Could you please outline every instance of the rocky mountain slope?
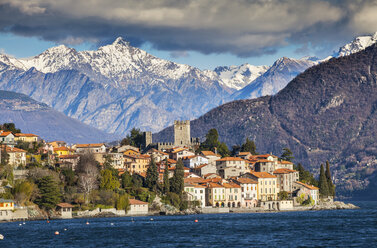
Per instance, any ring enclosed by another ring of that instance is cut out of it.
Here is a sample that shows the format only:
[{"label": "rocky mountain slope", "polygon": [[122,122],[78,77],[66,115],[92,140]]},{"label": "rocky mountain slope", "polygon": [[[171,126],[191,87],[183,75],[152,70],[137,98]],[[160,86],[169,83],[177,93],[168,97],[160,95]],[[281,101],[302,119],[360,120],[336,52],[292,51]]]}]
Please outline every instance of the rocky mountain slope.
[{"label": "rocky mountain slope", "polygon": [[171,62],[157,58],[131,45],[119,37],[113,44],[101,47],[95,51],[87,51],[79,52],[74,49],[64,46],[60,46],[49,49],[37,56],[27,59],[15,59],[4,55],[0,56],[0,89],[9,90],[23,93],[87,124],[105,131],[123,134],[133,127],[155,131],[160,129],[178,119],[192,119],[225,102],[225,100],[234,90],[219,82],[213,73],[206,73],[196,68]]},{"label": "rocky mountain slope", "polygon": [[25,133],[33,133],[37,134],[42,138],[49,141],[58,140],[63,140],[69,143],[91,143],[109,141],[119,138],[113,135],[108,134],[72,119],[42,103],[38,102],[23,94],[6,91],[0,91],[0,123],[12,122]]},{"label": "rocky mountain slope", "polygon": [[[318,172],[319,164],[329,160],[334,165],[333,171],[338,187],[339,194],[343,196],[355,196],[355,191],[364,192],[371,185],[375,185],[373,181],[377,174],[377,45],[373,45],[365,50],[355,54],[330,60],[310,68],[295,78],[282,90],[274,96],[268,96],[255,99],[230,102],[212,110],[199,118],[191,122],[191,132],[193,137],[204,137],[209,128],[216,128],[219,132],[220,137],[229,145],[240,144],[248,137],[255,140],[259,152],[281,154],[282,148],[287,147],[291,148],[296,158],[296,162],[301,162],[314,172]],[[155,140],[163,140],[164,136],[171,134],[172,128],[170,127],[153,136]]]},{"label": "rocky mountain slope", "polygon": [[231,95],[230,99],[234,100],[245,99],[250,99],[262,96],[271,95],[275,94],[285,87],[288,83],[290,81],[300,73],[304,71],[308,68],[319,63],[319,60],[301,59],[292,59],[284,57],[279,59],[264,73],[251,82],[245,87]]},{"label": "rocky mountain slope", "polygon": [[376,43],[377,41],[377,32],[372,35],[362,36],[357,37],[351,42],[341,47],[338,52],[337,57],[350,55],[350,54],[358,52]]}]

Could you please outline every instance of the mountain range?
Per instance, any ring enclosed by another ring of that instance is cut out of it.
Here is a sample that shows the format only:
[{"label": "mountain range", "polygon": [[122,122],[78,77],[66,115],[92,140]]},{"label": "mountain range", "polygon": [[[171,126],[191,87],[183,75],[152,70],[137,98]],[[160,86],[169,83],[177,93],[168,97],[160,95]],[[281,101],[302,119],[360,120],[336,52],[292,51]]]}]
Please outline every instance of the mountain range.
[{"label": "mountain range", "polygon": [[0,123],[7,123],[12,122],[25,133],[33,133],[48,141],[63,140],[69,143],[85,143],[89,142],[96,143],[110,141],[119,138],[114,135],[109,134],[84,124],[74,119],[70,118],[46,105],[46,104],[38,102],[23,94],[0,90],[0,109],[1,113],[0,118]]},{"label": "mountain range", "polygon": [[[330,160],[338,189],[338,196],[349,197],[371,197],[365,190],[371,189],[377,199],[377,192],[371,188],[377,185],[374,179],[377,178],[377,75],[377,45],[373,45],[360,52],[339,58],[333,58],[310,68],[296,77],[282,90],[274,96],[266,96],[254,99],[234,101],[223,105],[212,110],[195,120],[191,121],[191,132],[193,137],[204,137],[207,131],[212,128],[216,128],[222,140],[226,142],[228,146],[237,145],[249,138],[255,141],[258,153],[266,153],[281,154],[284,147],[289,147],[296,158],[295,162],[301,162],[313,172],[318,173],[320,164]],[[172,126],[154,135],[155,140],[167,141],[171,140]]]},{"label": "mountain range", "polygon": [[[18,59],[2,54],[0,58],[0,89],[13,91],[25,94],[63,113],[84,123],[109,133],[124,135],[133,127],[137,127],[143,130],[158,131],[169,125],[176,119],[193,119],[224,103],[239,99],[248,99],[268,95],[274,95],[286,86],[290,80],[308,68],[324,61],[316,58],[307,57],[300,59],[283,58],[279,59],[271,66],[256,66],[245,64],[238,66],[226,66],[218,67],[214,70],[201,70],[197,68],[160,59],[138,48],[132,47],[128,42],[121,38],[117,38],[112,44],[101,47],[94,51],[78,51],[63,45],[51,48],[36,56],[25,59]],[[375,36],[359,38],[341,48],[336,56],[342,56],[362,49],[376,41]]]}]

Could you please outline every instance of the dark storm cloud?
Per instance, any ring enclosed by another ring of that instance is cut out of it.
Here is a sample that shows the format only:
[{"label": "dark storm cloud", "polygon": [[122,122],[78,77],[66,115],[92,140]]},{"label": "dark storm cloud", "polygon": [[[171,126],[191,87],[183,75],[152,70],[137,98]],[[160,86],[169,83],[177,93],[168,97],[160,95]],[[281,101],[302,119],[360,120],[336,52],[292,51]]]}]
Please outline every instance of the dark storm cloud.
[{"label": "dark storm cloud", "polygon": [[377,1],[346,0],[342,1],[298,0],[285,1],[281,0],[183,0],[179,1],[165,0],[148,1],[144,0],[90,0],[67,0],[63,1],[47,0],[0,0],[0,32],[12,32],[17,35],[38,37],[42,39],[59,43],[74,44],[89,42],[99,45],[111,42],[118,36],[122,36],[136,46],[140,46],[143,42],[148,42],[157,49],[172,51],[181,51],[194,50],[205,54],[214,53],[231,53],[241,57],[254,56],[273,53],[279,48],[293,43],[304,48],[310,47],[318,51],[327,50],[336,45],[340,44],[356,35],[375,32],[377,28]]}]

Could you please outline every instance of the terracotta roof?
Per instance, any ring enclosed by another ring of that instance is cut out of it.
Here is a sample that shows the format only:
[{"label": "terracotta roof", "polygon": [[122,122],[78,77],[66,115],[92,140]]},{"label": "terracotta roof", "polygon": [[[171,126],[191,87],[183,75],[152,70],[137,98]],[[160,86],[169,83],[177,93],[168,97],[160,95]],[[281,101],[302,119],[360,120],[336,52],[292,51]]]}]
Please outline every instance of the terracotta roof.
[{"label": "terracotta roof", "polygon": [[233,183],[223,183],[222,185],[226,188],[241,188],[241,186],[237,184]]},{"label": "terracotta roof", "polygon": [[203,175],[204,178],[208,177],[212,175],[215,175],[219,177],[220,176],[215,173],[210,173]]},{"label": "terracotta roof", "polygon": [[242,184],[257,184],[257,181],[253,180],[249,178],[239,178],[235,180]]},{"label": "terracotta roof", "polygon": [[299,181],[295,181],[294,183],[296,183],[305,187],[312,190],[318,190],[320,189],[312,185],[309,185]]},{"label": "terracotta roof", "polygon": [[264,159],[260,159],[256,161],[259,163],[259,162],[262,163],[271,163],[275,162],[270,160]]},{"label": "terracotta roof", "polygon": [[255,177],[262,178],[275,178],[277,177],[269,173],[265,172],[251,172],[250,174],[254,175]]},{"label": "terracotta roof", "polygon": [[188,187],[201,188],[207,188],[205,186],[193,183],[185,183],[184,187]]},{"label": "terracotta roof", "polygon": [[292,162],[288,161],[287,161],[281,160],[283,161],[278,161],[278,163],[283,164],[294,164]]},{"label": "terracotta roof", "polygon": [[136,155],[126,154],[123,156],[135,159],[148,159],[151,157],[148,155],[143,155],[145,154],[138,155],[140,154]]},{"label": "terracotta roof", "polygon": [[97,143],[93,144],[76,144],[76,148],[89,148],[96,147],[100,147],[104,145],[103,143]]},{"label": "terracotta roof", "polygon": [[197,155],[191,155],[193,156],[188,156],[182,157],[182,160],[185,160],[197,157]]},{"label": "terracotta roof", "polygon": [[7,145],[2,145],[1,147],[3,150],[5,146],[5,148],[7,153],[19,152],[26,153],[26,152],[25,150],[14,147],[6,146]]},{"label": "terracotta roof", "polygon": [[188,184],[198,183],[202,183],[206,181],[202,178],[198,177],[193,177],[191,178],[184,178],[184,183],[190,183]]},{"label": "terracotta roof", "polygon": [[201,153],[205,156],[213,156],[222,157],[220,155],[213,153],[215,152],[209,151],[202,151]]},{"label": "terracotta roof", "polygon": [[10,134],[12,134],[12,132],[1,132],[0,135],[0,137],[5,137],[9,135]]},{"label": "terracotta roof", "polygon": [[149,203],[145,202],[139,200],[133,199],[129,199],[129,204],[132,205],[149,205],[147,204]]},{"label": "terracotta roof", "polygon": [[54,151],[75,151],[67,147],[62,146],[60,147],[54,148]]},{"label": "terracotta roof", "polygon": [[172,154],[177,153],[181,151],[187,150],[187,148],[178,148],[176,149],[175,149],[170,153],[174,153]]},{"label": "terracotta roof", "polygon": [[16,137],[38,137],[38,135],[27,133],[17,133],[13,135]]},{"label": "terracotta roof", "polygon": [[277,169],[272,173],[275,174],[287,174],[297,172],[297,171],[285,168],[279,168],[281,169]]},{"label": "terracotta roof", "polygon": [[244,156],[245,155],[252,154],[249,152],[239,152],[238,155]]},{"label": "terracotta roof", "polygon": [[223,158],[215,161],[246,161],[244,159],[237,157],[225,157]]},{"label": "terracotta roof", "polygon": [[209,164],[202,164],[194,168],[194,171],[196,169],[200,169],[208,165]]},{"label": "terracotta roof", "polygon": [[178,162],[176,160],[172,159],[168,159],[168,161],[167,159],[168,163],[172,164],[176,164]]},{"label": "terracotta roof", "polygon": [[68,203],[60,203],[56,205],[63,208],[73,208],[74,206]]},{"label": "terracotta roof", "polygon": [[223,186],[217,183],[210,182],[208,185],[208,188],[223,188]]}]

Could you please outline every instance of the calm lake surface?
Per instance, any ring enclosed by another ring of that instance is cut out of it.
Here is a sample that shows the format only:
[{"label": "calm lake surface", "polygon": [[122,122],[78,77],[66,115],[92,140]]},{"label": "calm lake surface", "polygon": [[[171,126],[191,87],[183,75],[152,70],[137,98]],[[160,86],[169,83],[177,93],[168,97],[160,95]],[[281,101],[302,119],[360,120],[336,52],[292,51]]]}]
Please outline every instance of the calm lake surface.
[{"label": "calm lake surface", "polygon": [[[0,223],[0,233],[5,236],[4,240],[0,240],[0,248],[10,247],[14,248],[21,247],[259,247],[263,246],[272,247],[377,247],[377,202],[352,202],[362,208],[357,210],[314,211],[274,213],[226,214],[197,215],[185,216],[169,216],[135,217],[132,223],[131,217],[63,220],[53,220],[49,224],[44,221],[30,221],[20,226],[22,222]],[[61,235],[55,235],[54,231],[59,231]],[[89,226],[85,222],[89,220]],[[199,219],[196,224],[195,219]]]}]

